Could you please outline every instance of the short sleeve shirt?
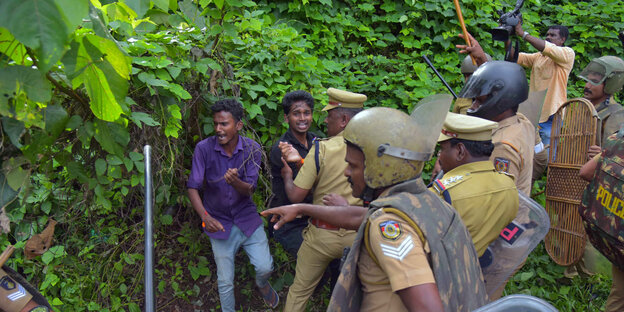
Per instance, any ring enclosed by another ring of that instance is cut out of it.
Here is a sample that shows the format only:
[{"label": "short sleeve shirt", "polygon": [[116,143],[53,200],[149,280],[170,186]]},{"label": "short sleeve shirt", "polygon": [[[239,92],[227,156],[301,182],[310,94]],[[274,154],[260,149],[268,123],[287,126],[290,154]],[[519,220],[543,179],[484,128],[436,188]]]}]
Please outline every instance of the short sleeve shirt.
[{"label": "short sleeve shirt", "polygon": [[200,192],[205,210],[222,224],[225,230],[224,232],[205,233],[213,239],[228,239],[233,224],[242,230],[245,235],[249,237],[262,222],[251,196],[242,195],[233,187],[225,181],[224,176],[229,168],[238,168],[238,178],[256,188],[260,165],[262,161],[262,150],[259,144],[251,139],[240,136],[231,157],[227,154],[221,145],[217,142],[216,137],[212,136],[199,142],[196,146],[193,156],[191,172],[186,187],[196,189]]},{"label": "short sleeve shirt", "polygon": [[369,240],[371,249],[379,263],[379,266],[373,259],[365,247],[361,247],[358,265],[358,275],[361,281],[363,294],[362,311],[407,311],[396,291],[424,284],[435,283],[435,279],[428,261],[429,248],[427,243],[423,244],[416,231],[406,222],[395,214],[389,213],[382,213],[376,217],[377,213],[370,216]]},{"label": "short sleeve shirt", "polygon": [[545,41],[545,47],[543,51],[529,54],[525,53],[519,53],[517,64],[531,69],[530,80],[530,92],[548,89],[540,117],[540,122],[544,122],[557,111],[560,106],[567,101],[567,86],[568,78],[574,63],[575,53],[570,47],[560,47],[552,43]]},{"label": "short sleeve shirt", "polygon": [[318,205],[323,205],[322,200],[323,196],[327,194],[334,193],[339,195],[346,199],[350,205],[361,206],[363,201],[352,196],[352,190],[349,182],[344,174],[347,164],[345,160],[346,152],[346,144],[341,132],[339,134],[328,139],[323,139],[318,142],[319,152],[319,169],[317,174],[317,166],[315,158],[315,152],[316,146],[312,146],[304,161],[304,163],[294,181],[295,185],[300,188],[309,190],[314,189],[313,196],[313,204]]}]

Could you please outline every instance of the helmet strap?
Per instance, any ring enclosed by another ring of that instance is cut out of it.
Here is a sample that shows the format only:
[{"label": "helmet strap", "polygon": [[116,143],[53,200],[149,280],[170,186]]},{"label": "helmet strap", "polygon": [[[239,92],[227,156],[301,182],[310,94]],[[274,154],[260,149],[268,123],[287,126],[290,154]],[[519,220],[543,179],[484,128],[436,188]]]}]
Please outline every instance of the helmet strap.
[{"label": "helmet strap", "polygon": [[367,185],[365,185],[365,187],[360,197],[363,201],[364,205],[364,207],[368,207],[370,203],[374,200],[375,189],[371,188]]}]

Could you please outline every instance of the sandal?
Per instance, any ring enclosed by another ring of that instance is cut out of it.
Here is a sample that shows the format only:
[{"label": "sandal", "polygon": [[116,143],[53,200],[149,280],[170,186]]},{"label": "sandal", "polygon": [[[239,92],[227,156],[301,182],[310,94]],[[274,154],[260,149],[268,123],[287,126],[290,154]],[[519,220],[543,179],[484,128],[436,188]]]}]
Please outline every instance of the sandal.
[{"label": "sandal", "polygon": [[275,309],[278,306],[279,302],[279,296],[276,291],[272,288],[270,284],[267,285],[269,289],[267,293],[265,294],[260,290],[261,294],[266,305],[270,307],[271,309]]}]

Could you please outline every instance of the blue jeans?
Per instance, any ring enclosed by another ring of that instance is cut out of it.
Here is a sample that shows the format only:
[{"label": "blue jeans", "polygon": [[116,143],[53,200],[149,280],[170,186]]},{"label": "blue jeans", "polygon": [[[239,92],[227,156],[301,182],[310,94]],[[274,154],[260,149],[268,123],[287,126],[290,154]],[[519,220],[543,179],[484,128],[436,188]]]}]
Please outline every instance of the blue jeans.
[{"label": "blue jeans", "polygon": [[[539,134],[542,140],[542,142],[545,146],[549,146],[551,137],[551,132],[553,119],[554,115],[550,115],[547,121],[538,124],[539,128]],[[550,147],[549,147],[545,149],[548,156],[549,152]]]},{"label": "blue jeans", "polygon": [[213,252],[217,268],[217,278],[219,294],[222,311],[227,312],[231,312],[235,311],[234,281],[235,265],[235,256],[240,247],[243,247],[255,269],[256,275],[256,285],[260,288],[265,287],[273,269],[273,260],[269,249],[268,240],[262,226],[259,226],[250,237],[246,237],[242,231],[234,224],[229,237],[227,240],[210,238]]},{"label": "blue jeans", "polygon": [[550,115],[552,116],[549,116],[548,120],[542,123],[539,123],[539,134],[541,138],[544,145],[549,145],[550,143],[551,133],[551,129],[554,115]]}]

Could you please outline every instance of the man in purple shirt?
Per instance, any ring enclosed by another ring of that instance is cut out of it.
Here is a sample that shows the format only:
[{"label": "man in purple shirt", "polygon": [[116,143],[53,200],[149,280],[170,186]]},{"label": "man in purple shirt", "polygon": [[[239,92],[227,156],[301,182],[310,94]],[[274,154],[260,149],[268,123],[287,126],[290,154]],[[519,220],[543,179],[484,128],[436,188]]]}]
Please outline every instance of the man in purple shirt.
[{"label": "man in purple shirt", "polygon": [[262,226],[262,221],[251,198],[256,186],[261,158],[261,146],[251,139],[238,135],[242,127],[243,108],[241,104],[232,98],[218,101],[211,107],[216,135],[200,141],[196,146],[193,156],[191,173],[187,181],[188,195],[194,209],[201,218],[204,231],[210,238],[217,269],[219,293],[222,311],[235,311],[234,284],[234,260],[238,249],[242,246],[255,268],[257,285],[267,305],[272,308],[278,307],[279,297],[268,282],[273,265],[266,235]]}]

